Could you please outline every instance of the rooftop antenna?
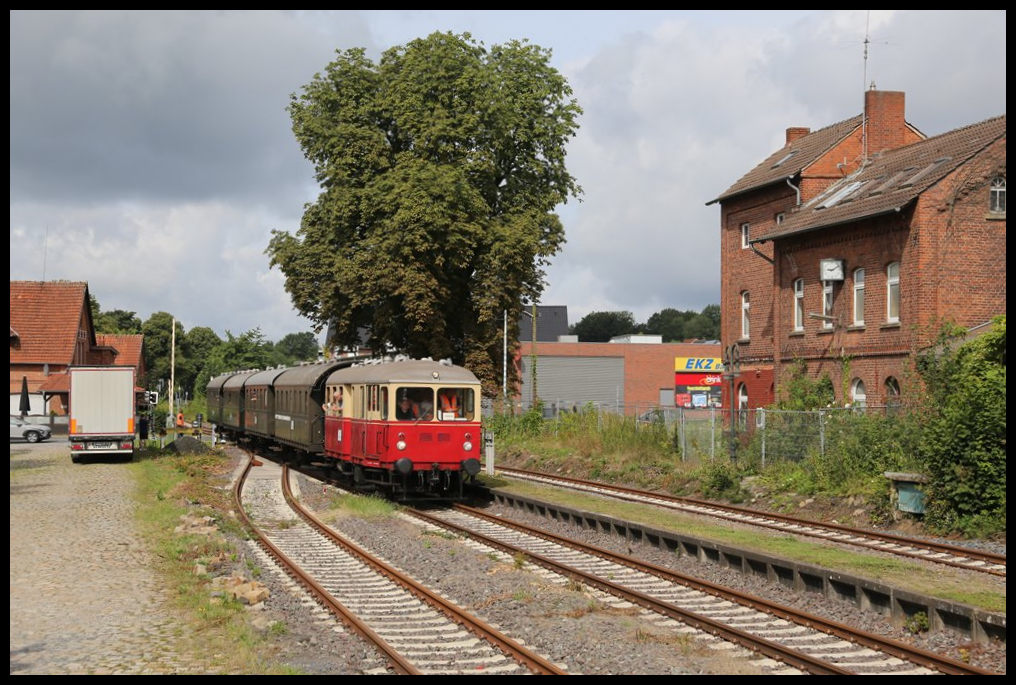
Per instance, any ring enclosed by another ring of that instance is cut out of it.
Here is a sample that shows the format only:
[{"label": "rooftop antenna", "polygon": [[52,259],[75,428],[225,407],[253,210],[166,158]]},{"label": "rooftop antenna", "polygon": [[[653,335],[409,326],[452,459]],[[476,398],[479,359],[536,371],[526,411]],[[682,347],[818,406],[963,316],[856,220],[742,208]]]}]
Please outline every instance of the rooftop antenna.
[{"label": "rooftop antenna", "polygon": [[[870,9],[866,13],[866,22],[865,37],[863,43],[863,66],[862,89],[862,95],[867,87],[867,66],[870,38]],[[867,150],[867,111],[862,101],[862,152],[861,165],[862,169],[868,162]]]}]

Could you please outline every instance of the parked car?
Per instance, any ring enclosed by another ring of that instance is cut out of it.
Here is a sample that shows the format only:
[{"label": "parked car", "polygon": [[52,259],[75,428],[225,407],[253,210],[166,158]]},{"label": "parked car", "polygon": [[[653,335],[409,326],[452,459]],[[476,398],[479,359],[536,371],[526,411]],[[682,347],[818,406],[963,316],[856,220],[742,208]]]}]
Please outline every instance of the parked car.
[{"label": "parked car", "polygon": [[17,417],[10,417],[10,440],[24,440],[30,443],[34,443],[51,438],[51,431],[49,427],[40,425],[30,424]]}]

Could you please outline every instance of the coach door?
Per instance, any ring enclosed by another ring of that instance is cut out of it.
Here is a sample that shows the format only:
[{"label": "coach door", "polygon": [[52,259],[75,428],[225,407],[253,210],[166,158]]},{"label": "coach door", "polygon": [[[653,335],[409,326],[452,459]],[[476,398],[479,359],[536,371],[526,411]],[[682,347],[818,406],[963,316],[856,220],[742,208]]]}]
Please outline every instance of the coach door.
[{"label": "coach door", "polygon": [[388,409],[388,386],[370,385],[367,389],[367,409],[365,425],[365,455],[373,459],[381,459],[384,455],[387,442],[387,428],[386,421]]}]

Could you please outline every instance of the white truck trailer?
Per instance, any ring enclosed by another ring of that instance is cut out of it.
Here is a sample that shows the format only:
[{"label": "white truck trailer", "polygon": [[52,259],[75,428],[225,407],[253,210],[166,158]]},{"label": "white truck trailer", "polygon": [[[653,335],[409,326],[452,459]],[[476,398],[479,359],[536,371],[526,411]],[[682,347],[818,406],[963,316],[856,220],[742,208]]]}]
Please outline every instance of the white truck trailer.
[{"label": "white truck trailer", "polygon": [[69,437],[72,459],[76,463],[86,456],[99,456],[106,457],[119,455],[129,461],[133,459],[135,439],[135,368],[125,366],[78,366],[69,368],[70,383],[69,406]]}]

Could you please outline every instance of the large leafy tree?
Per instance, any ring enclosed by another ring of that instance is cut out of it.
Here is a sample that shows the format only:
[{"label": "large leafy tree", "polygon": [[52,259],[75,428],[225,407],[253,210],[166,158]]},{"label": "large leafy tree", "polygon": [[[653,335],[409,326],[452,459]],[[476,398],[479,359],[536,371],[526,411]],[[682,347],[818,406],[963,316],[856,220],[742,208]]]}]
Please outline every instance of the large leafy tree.
[{"label": "large leafy tree", "polygon": [[193,396],[197,397],[204,394],[205,388],[196,382],[199,373],[207,362],[208,358],[223,341],[218,336],[210,327],[194,327],[184,335],[180,351],[183,355],[178,355],[177,380],[180,387],[193,389]]},{"label": "large leafy tree", "polygon": [[[143,350],[149,383],[155,383],[161,379],[168,381],[171,376],[171,350],[173,338],[174,318],[171,314],[164,312],[155,312],[142,325],[142,332],[144,336],[144,346]],[[176,357],[180,356],[182,342],[184,337],[184,327],[177,319],[175,327]]]},{"label": "large leafy tree", "polygon": [[135,312],[123,310],[113,310],[102,313],[98,300],[93,296],[89,294],[89,304],[92,316],[94,329],[97,333],[116,334],[138,334],[142,332],[142,323]]},{"label": "large leafy tree", "polygon": [[643,328],[646,333],[657,334],[662,336],[665,342],[679,342],[689,338],[718,339],[720,332],[720,310],[718,305],[707,305],[700,314],[690,310],[682,311],[671,308],[664,309],[650,316]]},{"label": "large leafy tree", "polygon": [[553,209],[582,192],[565,167],[565,145],[576,132],[579,108],[565,79],[549,63],[550,52],[520,40],[486,48],[466,34],[438,33],[386,51],[375,65],[361,49],[346,50],[291,98],[289,109],[296,138],[315,168],[322,194],[306,207],[298,234],[275,231],[266,252],[283,273],[295,307],[320,329],[331,323],[335,334],[329,345],[354,346],[359,342],[359,329],[368,330],[373,349],[394,348],[416,356],[448,357],[473,369],[492,393],[498,387],[502,357],[500,327],[504,310],[515,323],[522,300],[538,300],[544,285],[544,267],[564,242],[563,225]]},{"label": "large leafy tree", "polygon": [[209,351],[200,369],[197,373],[194,385],[195,394],[204,393],[210,379],[225,372],[268,368],[273,365],[273,345],[264,336],[258,327],[236,336],[226,330],[226,339]]}]

